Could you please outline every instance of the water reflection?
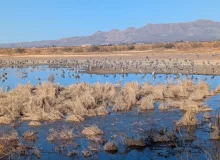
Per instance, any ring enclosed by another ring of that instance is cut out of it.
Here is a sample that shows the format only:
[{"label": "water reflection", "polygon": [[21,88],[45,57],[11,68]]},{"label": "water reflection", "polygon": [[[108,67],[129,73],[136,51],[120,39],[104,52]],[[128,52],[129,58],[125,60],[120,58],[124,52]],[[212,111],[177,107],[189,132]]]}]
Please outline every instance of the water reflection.
[{"label": "water reflection", "polygon": [[156,75],[148,74],[90,74],[77,71],[67,68],[50,68],[47,66],[39,66],[34,68],[33,67],[23,68],[0,68],[0,87],[6,90],[7,88],[14,89],[17,85],[30,83],[36,85],[39,83],[46,82],[48,81],[48,76],[52,74],[55,78],[55,82],[63,86],[67,86],[75,83],[82,82],[93,84],[98,82],[101,83],[111,83],[115,84],[120,82],[121,86],[122,85],[127,82],[136,81],[141,84],[147,82],[148,82],[154,85],[165,83],[175,82],[178,80],[190,79],[197,83],[202,80],[210,84],[211,89],[215,89],[218,85],[220,81],[220,76],[206,75],[190,75],[168,74],[169,75],[163,74],[154,74]]}]

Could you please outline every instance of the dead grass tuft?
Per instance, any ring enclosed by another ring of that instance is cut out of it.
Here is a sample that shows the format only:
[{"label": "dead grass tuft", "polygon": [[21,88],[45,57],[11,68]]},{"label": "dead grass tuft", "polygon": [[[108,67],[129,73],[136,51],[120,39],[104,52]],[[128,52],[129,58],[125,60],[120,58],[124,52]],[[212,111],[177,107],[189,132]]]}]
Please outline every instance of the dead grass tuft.
[{"label": "dead grass tuft", "polygon": [[51,142],[60,141],[70,140],[74,138],[73,131],[73,129],[67,129],[65,126],[64,128],[60,130],[54,129],[50,129],[50,133],[47,138],[47,140]]},{"label": "dead grass tuft", "polygon": [[40,122],[36,121],[30,121],[29,124],[29,126],[40,126],[42,124]]},{"label": "dead grass tuft", "polygon": [[73,122],[81,122],[85,120],[83,116],[77,115],[69,115],[68,117],[67,115],[66,121]]},{"label": "dead grass tuft", "polygon": [[197,117],[196,116],[196,112],[191,110],[187,111],[186,111],[181,119],[177,122],[176,123],[177,126],[190,126],[197,125],[198,123]]},{"label": "dead grass tuft", "polygon": [[139,111],[152,110],[154,109],[154,97],[150,95],[150,96],[143,97],[140,101],[140,105],[138,109]]},{"label": "dead grass tuft", "polygon": [[118,151],[118,149],[117,145],[113,142],[108,142],[104,145],[104,149],[105,151],[116,152]]},{"label": "dead grass tuft", "polygon": [[103,135],[104,133],[102,130],[97,127],[98,126],[92,125],[94,126],[85,127],[82,132],[82,134],[86,135],[87,136],[92,136]]},{"label": "dead grass tuft", "polygon": [[[191,80],[186,80],[184,81],[180,81],[176,84],[152,86],[150,84],[146,83],[141,86],[136,82],[131,82],[127,83],[122,87],[107,83],[103,84],[98,83],[93,85],[83,83],[79,83],[66,87],[61,87],[52,83],[43,83],[35,87],[29,84],[24,86],[20,85],[11,91],[7,92],[0,92],[0,124],[9,124],[18,119],[25,121],[33,121],[39,122],[46,121],[54,121],[66,118],[67,121],[82,122],[85,116],[104,116],[109,114],[108,107],[113,106],[112,110],[116,112],[121,111],[127,111],[131,110],[133,106],[139,105],[139,111],[150,110],[154,109],[154,101],[159,100],[163,100],[167,105],[159,108],[161,109],[167,109],[167,107],[173,107],[185,111],[189,110],[193,108],[198,112],[211,110],[199,101],[213,94],[209,91],[209,85],[201,81],[197,86]],[[174,99],[179,100],[174,103]],[[34,122],[30,122],[30,126],[33,123]]]},{"label": "dead grass tuft", "polygon": [[128,147],[146,147],[146,143],[141,139],[134,139],[127,137],[125,137],[123,141],[124,145],[126,145]]},{"label": "dead grass tuft", "polygon": [[23,133],[23,136],[24,140],[35,141],[37,140],[37,136],[36,136],[38,132],[31,131],[27,131]]}]

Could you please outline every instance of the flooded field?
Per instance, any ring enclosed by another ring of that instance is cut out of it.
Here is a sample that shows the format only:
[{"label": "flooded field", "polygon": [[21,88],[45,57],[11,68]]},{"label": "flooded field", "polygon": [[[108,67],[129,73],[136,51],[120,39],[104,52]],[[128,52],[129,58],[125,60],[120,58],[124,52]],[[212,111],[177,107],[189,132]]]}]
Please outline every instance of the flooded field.
[{"label": "flooded field", "polygon": [[[0,159],[82,159],[86,158],[91,159],[147,159],[151,160],[162,159],[172,159],[170,160],[183,159],[201,160],[210,159],[219,159],[220,143],[220,132],[219,113],[220,99],[218,86],[220,82],[220,76],[206,75],[156,74],[89,74],[84,71],[76,71],[65,68],[50,68],[47,66],[37,66],[39,67],[17,68],[0,68],[0,85],[3,91],[0,96],[0,100],[6,99],[6,102],[0,102],[0,106],[5,109],[0,110],[1,116],[6,118],[1,120],[1,122],[9,121],[11,124],[5,124],[0,126]],[[81,94],[78,98],[86,96],[87,101],[75,103],[79,99],[75,99],[74,94]],[[27,97],[20,95],[21,91],[31,93]],[[36,116],[35,112],[40,114],[42,110],[46,111],[40,117]],[[75,110],[80,104],[83,108],[79,111]],[[4,108],[3,105],[7,104],[10,110]],[[44,109],[38,110],[36,104]],[[42,104],[38,101],[42,95]],[[13,106],[7,103],[13,100]],[[19,106],[19,111],[15,110],[16,106]],[[30,105],[32,112],[27,110]],[[53,81],[53,85],[47,81]],[[22,84],[26,86],[17,87]],[[24,104],[21,105],[20,98]],[[87,95],[88,90],[92,91]],[[40,87],[44,85],[46,89]],[[50,94],[54,92],[56,96]],[[61,102],[66,102],[64,106]],[[97,91],[101,88],[102,92]],[[49,97],[45,97],[47,93]],[[53,116],[49,116],[50,112]],[[54,99],[59,99],[59,102]]]}]

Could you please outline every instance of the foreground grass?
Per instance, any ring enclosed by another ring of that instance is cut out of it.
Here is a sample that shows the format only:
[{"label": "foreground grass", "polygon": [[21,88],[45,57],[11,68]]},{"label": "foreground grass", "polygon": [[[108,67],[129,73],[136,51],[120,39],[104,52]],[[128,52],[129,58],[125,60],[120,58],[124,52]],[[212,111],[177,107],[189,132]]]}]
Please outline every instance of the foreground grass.
[{"label": "foreground grass", "polygon": [[0,124],[9,124],[19,119],[23,121],[30,121],[29,125],[40,125],[40,121],[53,121],[65,119],[66,121],[79,122],[83,121],[87,116],[104,116],[109,114],[108,108],[111,107],[114,112],[122,112],[131,110],[134,106],[138,105],[138,111],[141,112],[154,109],[154,101],[160,101],[161,103],[159,109],[164,110],[168,110],[174,108],[181,110],[185,113],[182,119],[177,124],[180,126],[189,125],[193,125],[197,124],[196,117],[197,112],[204,112],[212,110],[201,101],[205,98],[219,93],[219,87],[214,91],[210,91],[209,85],[201,81],[196,85],[191,81],[187,80],[185,81],[180,81],[176,84],[173,84],[153,86],[147,83],[140,85],[136,82],[125,83],[124,88],[119,85],[108,84],[98,84],[91,85],[83,83],[74,84],[73,86],[64,87],[51,83],[45,83],[35,86],[29,84],[27,85],[19,86],[15,89],[9,92],[0,92]]}]

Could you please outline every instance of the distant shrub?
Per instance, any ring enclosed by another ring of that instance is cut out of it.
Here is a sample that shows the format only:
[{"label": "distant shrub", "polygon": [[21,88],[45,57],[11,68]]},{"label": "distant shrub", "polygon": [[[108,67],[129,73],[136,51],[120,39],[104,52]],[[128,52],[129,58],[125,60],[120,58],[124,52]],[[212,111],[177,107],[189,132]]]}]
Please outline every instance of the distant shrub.
[{"label": "distant shrub", "polygon": [[203,47],[202,43],[198,43],[195,42],[191,43],[191,47],[194,48],[198,48]]},{"label": "distant shrub", "polygon": [[149,50],[151,49],[151,45],[147,44],[142,44],[144,45],[137,45],[136,44],[135,49],[140,51]]},{"label": "distant shrub", "polygon": [[88,52],[95,52],[100,51],[100,48],[97,46],[92,46],[88,48]]},{"label": "distant shrub", "polygon": [[23,48],[18,48],[14,50],[16,51],[14,52],[19,53],[25,53],[27,51]]},{"label": "distant shrub", "polygon": [[134,50],[135,48],[135,46],[133,45],[131,45],[126,48],[129,50]]},{"label": "distant shrub", "polygon": [[220,42],[214,42],[212,45],[213,48],[220,48]]},{"label": "distant shrub", "polygon": [[152,44],[152,49],[156,49],[163,48],[165,46],[162,44]]},{"label": "distant shrub", "polygon": [[49,48],[49,50],[51,53],[55,53],[59,50],[56,48]]},{"label": "distant shrub", "polygon": [[73,49],[70,47],[65,47],[60,49],[63,51],[66,52],[71,52]]},{"label": "distant shrub", "polygon": [[41,50],[39,49],[35,49],[35,53],[38,54],[42,53],[41,52]]},{"label": "distant shrub", "polygon": [[171,49],[175,47],[176,46],[172,43],[166,43],[165,45],[164,43],[164,48],[169,49]]},{"label": "distant shrub", "polygon": [[74,48],[74,52],[79,53],[84,52],[83,48],[81,47],[76,47],[78,48]]}]

